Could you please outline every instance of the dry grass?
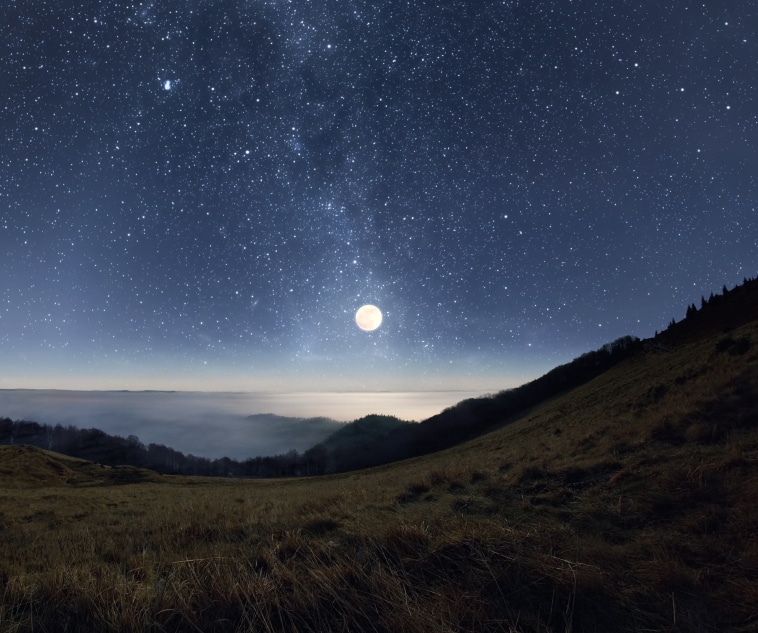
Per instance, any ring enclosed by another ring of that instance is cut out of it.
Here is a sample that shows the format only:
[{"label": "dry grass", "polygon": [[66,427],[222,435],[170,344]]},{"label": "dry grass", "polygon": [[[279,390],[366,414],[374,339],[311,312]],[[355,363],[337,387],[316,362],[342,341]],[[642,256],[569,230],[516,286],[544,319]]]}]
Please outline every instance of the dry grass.
[{"label": "dry grass", "polygon": [[758,629],[758,544],[755,514],[758,496],[758,327],[752,324],[729,334],[742,345],[737,355],[717,337],[661,353],[652,350],[494,433],[435,455],[357,473],[306,480],[239,481],[159,477],[136,471],[113,472],[42,453],[9,455],[10,446],[0,453],[0,631],[513,631],[748,631]]}]

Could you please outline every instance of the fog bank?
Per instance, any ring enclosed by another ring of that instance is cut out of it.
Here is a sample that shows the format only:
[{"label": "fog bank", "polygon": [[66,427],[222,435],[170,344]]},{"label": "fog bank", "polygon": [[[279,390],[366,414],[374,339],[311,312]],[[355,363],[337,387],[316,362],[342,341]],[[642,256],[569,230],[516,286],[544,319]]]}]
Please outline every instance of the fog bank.
[{"label": "fog bank", "polygon": [[481,394],[470,392],[343,393],[240,393],[23,390],[0,390],[0,417],[31,420],[44,424],[74,425],[80,428],[97,428],[115,436],[137,435],[143,443],[162,444],[183,452],[209,458],[230,457],[235,459],[283,453],[291,449],[302,451],[321,441],[340,426],[334,420],[349,421],[370,413],[390,414],[408,420],[422,420],[465,398]]}]

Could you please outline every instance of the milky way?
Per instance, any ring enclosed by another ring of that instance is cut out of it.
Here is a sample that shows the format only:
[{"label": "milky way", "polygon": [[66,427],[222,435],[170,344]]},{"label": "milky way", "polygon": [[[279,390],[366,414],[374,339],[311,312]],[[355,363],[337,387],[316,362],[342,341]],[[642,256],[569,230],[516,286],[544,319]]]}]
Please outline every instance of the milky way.
[{"label": "milky way", "polygon": [[[0,386],[275,388],[289,385],[323,388],[506,386],[622,335],[650,336],[700,297],[758,274],[758,102],[758,15],[753,2],[462,1],[156,0],[150,2],[9,0],[0,11],[0,272]],[[367,303],[378,305],[385,319],[374,333],[355,326],[355,310]]]}]

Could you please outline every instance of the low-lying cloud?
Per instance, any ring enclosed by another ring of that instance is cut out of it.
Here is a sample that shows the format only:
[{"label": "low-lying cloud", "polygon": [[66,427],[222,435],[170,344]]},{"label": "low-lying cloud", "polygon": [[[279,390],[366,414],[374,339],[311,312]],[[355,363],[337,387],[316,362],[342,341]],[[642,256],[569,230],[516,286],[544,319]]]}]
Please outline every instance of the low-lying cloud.
[{"label": "low-lying cloud", "polygon": [[144,444],[155,443],[165,445],[188,454],[211,458],[230,457],[235,459],[284,453],[292,449],[303,451],[321,441],[338,428],[340,423],[323,418],[308,420],[296,417],[284,417],[266,414],[248,415],[239,412],[240,405],[254,403],[243,403],[237,394],[219,394],[175,392],[83,392],[41,391],[0,391],[0,416],[30,420],[45,424],[75,425],[80,428],[98,428],[109,434],[122,436],[137,435]]},{"label": "low-lying cloud", "polygon": [[281,454],[293,449],[304,451],[326,438],[339,427],[339,422],[316,417],[327,415],[346,422],[372,412],[390,414],[409,420],[421,420],[473,394],[466,392],[367,393],[295,394],[251,393],[63,391],[56,390],[0,390],[0,417],[30,420],[45,424],[73,425],[82,428],[98,428],[109,434],[122,436],[137,435],[143,443],[163,444],[187,454],[210,458],[228,457],[240,460],[261,455]]},{"label": "low-lying cloud", "polygon": [[216,393],[177,391],[76,391],[10,389],[0,391],[0,417],[50,424],[74,425],[80,428],[96,428],[112,435],[136,435],[145,444],[163,444],[184,453],[210,458],[229,457],[240,460],[261,455],[277,455],[293,449],[304,451],[324,440],[340,426],[340,422],[350,421],[371,413],[394,415],[406,420],[422,420],[459,401],[480,394],[472,392],[338,393]]}]

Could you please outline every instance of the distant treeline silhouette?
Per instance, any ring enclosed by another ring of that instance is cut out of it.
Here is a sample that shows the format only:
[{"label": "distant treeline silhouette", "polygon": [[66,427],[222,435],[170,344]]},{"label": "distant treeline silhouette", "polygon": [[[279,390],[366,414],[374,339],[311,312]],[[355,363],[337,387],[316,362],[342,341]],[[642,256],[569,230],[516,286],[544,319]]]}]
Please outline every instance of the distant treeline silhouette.
[{"label": "distant treeline silhouette", "polygon": [[25,444],[111,466],[125,465],[149,469],[165,474],[232,477],[256,477],[267,478],[321,474],[327,471],[334,472],[336,467],[329,448],[334,447],[345,448],[381,437],[398,426],[416,424],[403,421],[393,416],[369,415],[344,426],[324,442],[300,454],[296,449],[279,455],[253,457],[241,461],[228,458],[211,459],[186,454],[161,444],[144,444],[135,434],[127,437],[112,435],[95,428],[81,429],[72,425],[52,425],[23,420],[14,421],[9,418],[0,418],[0,444]]},{"label": "distant treeline silhouette", "polygon": [[54,425],[42,424],[32,421],[14,421],[4,417],[0,422],[0,444],[25,444],[112,466],[125,465],[148,468],[164,474],[227,476],[239,474],[239,463],[228,458],[210,459],[189,455],[160,444],[144,445],[135,434],[125,437],[108,434],[96,428],[81,429],[71,425]]},{"label": "distant treeline silhouette", "polygon": [[720,332],[726,332],[752,320],[758,318],[758,277],[744,278],[743,283],[730,290],[724,285],[721,294],[710,294],[708,298],[701,296],[700,308],[693,302],[687,307],[684,319],[678,322],[672,318],[664,332],[655,332],[655,341],[666,344],[677,344],[698,336]]}]

